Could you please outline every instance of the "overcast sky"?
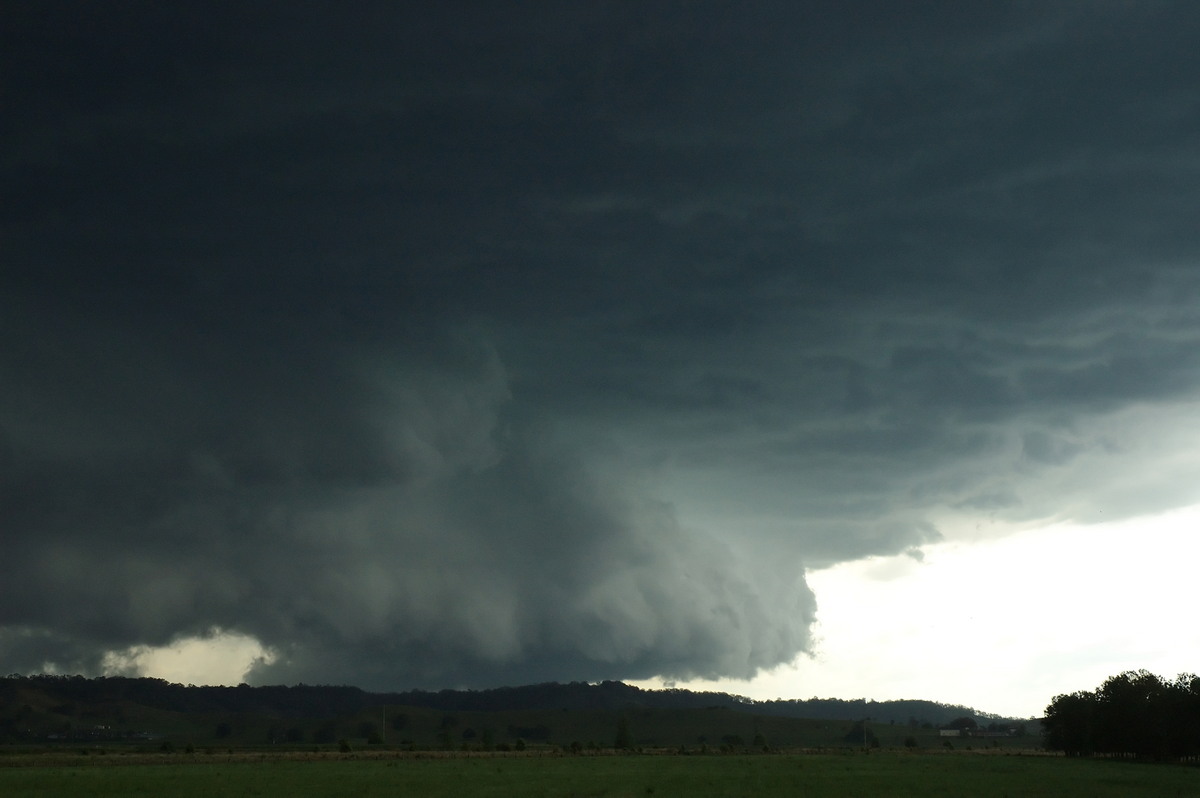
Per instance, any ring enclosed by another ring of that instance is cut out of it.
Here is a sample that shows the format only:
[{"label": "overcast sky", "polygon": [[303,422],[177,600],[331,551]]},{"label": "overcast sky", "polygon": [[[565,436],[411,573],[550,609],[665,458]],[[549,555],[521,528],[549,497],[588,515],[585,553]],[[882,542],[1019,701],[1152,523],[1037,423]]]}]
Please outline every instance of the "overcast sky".
[{"label": "overcast sky", "polygon": [[[1200,668],[1187,574],[1154,591],[1196,545],[1186,510],[1200,501],[1200,6],[1152,2],[839,2],[418,3],[12,3],[0,22],[0,191],[0,672],[164,672],[168,654],[192,664],[189,681],[347,683],[380,690],[608,679],[727,685],[736,693],[947,700],[1022,715],[1128,667]],[[985,686],[962,679],[961,656],[992,663],[1017,651],[1030,663],[1024,672],[989,669]],[[1162,658],[1118,635],[1152,615]],[[1107,635],[1086,618],[1115,595],[1134,620],[1111,611]],[[966,602],[1006,614],[1003,635],[963,611]],[[928,682],[908,681],[888,663],[925,662]],[[898,609],[939,619],[908,635]],[[238,662],[233,675],[206,670],[208,661]]]}]

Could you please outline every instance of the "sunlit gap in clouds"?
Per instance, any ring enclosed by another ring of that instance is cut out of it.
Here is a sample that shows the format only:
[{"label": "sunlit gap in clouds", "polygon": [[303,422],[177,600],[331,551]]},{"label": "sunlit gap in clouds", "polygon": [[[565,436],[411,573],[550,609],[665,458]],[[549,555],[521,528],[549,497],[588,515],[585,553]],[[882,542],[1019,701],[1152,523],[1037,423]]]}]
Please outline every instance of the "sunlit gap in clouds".
[{"label": "sunlit gap in clouds", "polygon": [[[904,555],[845,563],[807,575],[819,603],[815,653],[748,681],[717,680],[676,684],[684,688],[726,691],[760,699],[826,697],[875,699],[933,699],[1015,717],[1039,716],[1054,695],[1093,688],[1110,675],[1141,667],[1168,677],[1200,669],[1200,629],[1194,625],[1194,567],[1200,559],[1200,504],[1159,515],[1093,525],[1056,524],[977,543],[949,542],[925,547],[923,560]],[[662,686],[662,679],[637,682],[646,687]]]},{"label": "sunlit gap in clouds", "polygon": [[253,636],[212,627],[206,635],[181,638],[166,646],[136,645],[120,651],[111,651],[105,654],[102,663],[105,675],[124,675],[160,678],[172,683],[206,685],[235,685],[243,682],[248,671],[259,662],[272,663],[277,655]]}]

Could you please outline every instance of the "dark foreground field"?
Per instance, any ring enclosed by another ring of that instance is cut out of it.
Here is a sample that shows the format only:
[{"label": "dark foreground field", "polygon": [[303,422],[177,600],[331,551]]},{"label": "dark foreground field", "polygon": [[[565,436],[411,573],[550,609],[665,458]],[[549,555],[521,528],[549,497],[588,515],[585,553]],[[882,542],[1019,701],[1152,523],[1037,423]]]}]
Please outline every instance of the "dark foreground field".
[{"label": "dark foreground field", "polygon": [[1090,798],[1200,796],[1200,768],[1038,756],[956,753],[939,754],[877,753],[694,756],[654,755],[535,756],[387,755],[381,752],[369,756],[291,757],[287,756],[229,757],[217,755],[184,761],[179,757],[40,757],[9,758],[0,769],[0,795],[12,798],[27,796],[254,796],[572,796],[888,796],[922,798],[958,796],[977,798],[1086,796]]}]

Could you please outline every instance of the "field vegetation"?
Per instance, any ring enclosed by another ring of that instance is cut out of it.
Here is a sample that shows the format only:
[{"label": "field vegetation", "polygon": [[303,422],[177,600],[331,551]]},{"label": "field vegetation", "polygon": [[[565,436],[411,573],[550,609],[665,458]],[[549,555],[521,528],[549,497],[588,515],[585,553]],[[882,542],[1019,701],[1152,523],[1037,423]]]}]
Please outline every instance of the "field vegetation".
[{"label": "field vegetation", "polygon": [[181,755],[118,753],[105,755],[23,754],[6,756],[0,765],[0,794],[12,798],[72,794],[94,796],[284,796],[464,796],[884,796],[926,798],[942,796],[1091,798],[1195,796],[1200,785],[1200,770],[1181,766],[1150,767],[1128,762],[1003,753],[918,753],[845,749],[841,753],[764,755],[730,754],[697,755],[613,753],[553,756],[543,753],[415,753],[381,750],[368,753],[276,754],[246,752]]}]

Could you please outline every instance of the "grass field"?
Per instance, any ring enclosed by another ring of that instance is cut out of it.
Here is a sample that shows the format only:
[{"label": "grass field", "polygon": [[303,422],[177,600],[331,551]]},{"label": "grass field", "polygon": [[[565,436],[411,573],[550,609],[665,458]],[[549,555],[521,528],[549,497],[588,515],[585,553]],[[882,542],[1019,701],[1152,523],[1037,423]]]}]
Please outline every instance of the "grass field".
[{"label": "grass field", "polygon": [[1086,796],[1090,798],[1200,796],[1200,768],[1001,754],[914,754],[894,752],[823,754],[675,756],[671,755],[526,756],[418,756],[376,752],[369,755],[281,756],[210,755],[185,761],[182,757],[8,757],[0,771],[0,795],[10,798],[33,796],[226,796],[530,796],[856,796],[1011,798]]}]

